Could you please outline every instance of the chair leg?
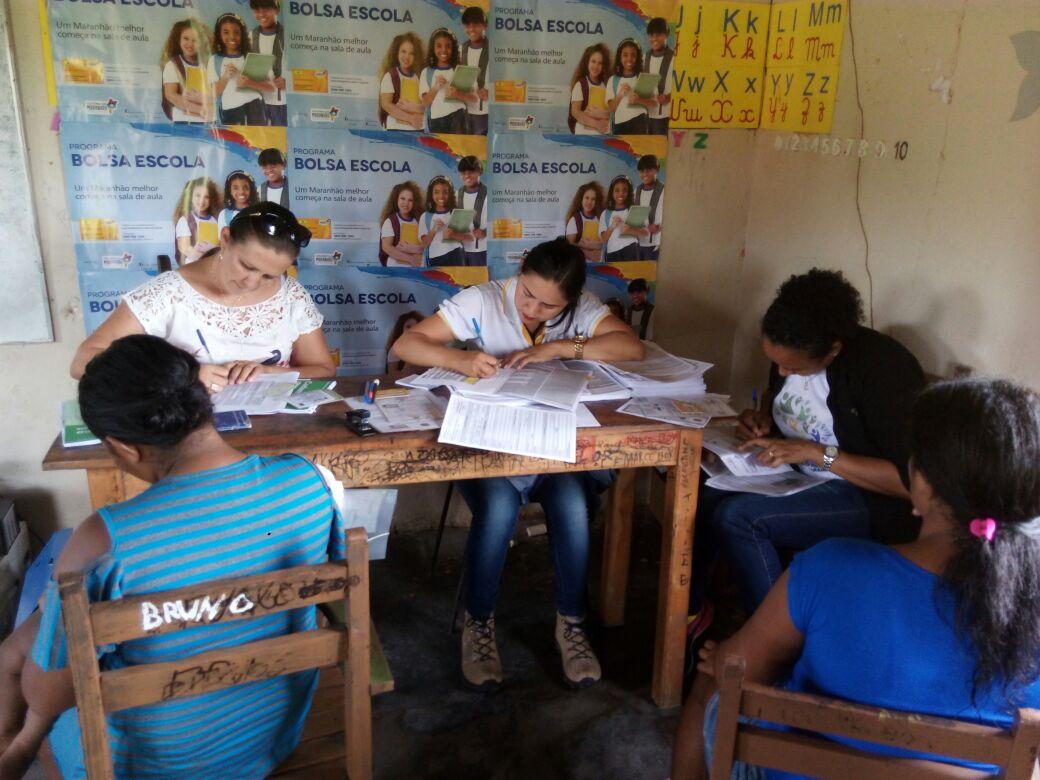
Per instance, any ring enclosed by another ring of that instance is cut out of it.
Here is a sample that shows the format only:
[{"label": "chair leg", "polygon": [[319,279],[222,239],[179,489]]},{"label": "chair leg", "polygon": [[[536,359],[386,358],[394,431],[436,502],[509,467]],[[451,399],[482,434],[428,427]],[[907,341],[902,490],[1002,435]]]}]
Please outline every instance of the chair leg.
[{"label": "chair leg", "polygon": [[441,515],[430,567],[430,578],[432,579],[435,574],[439,553],[449,511],[454,489],[454,483],[449,481]]}]

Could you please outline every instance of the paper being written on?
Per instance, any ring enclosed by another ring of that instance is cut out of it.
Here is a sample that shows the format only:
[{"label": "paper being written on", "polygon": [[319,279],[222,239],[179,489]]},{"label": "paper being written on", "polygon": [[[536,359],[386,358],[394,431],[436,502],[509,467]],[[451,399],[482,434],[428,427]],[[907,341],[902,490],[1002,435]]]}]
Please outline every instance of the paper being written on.
[{"label": "paper being written on", "polygon": [[789,465],[770,467],[764,465],[757,460],[758,449],[746,452],[740,449],[741,443],[732,428],[710,428],[705,430],[702,443],[703,447],[718,456],[718,457],[733,476],[742,477],[794,473],[794,469]]},{"label": "paper being written on", "polygon": [[539,406],[505,406],[452,394],[442,425],[439,442],[474,448],[532,457],[537,457],[574,463],[576,459],[576,436],[577,420],[575,412]]},{"label": "paper being written on", "polygon": [[252,416],[278,413],[285,408],[287,400],[293,392],[298,376],[297,372],[283,374],[267,375],[271,378],[264,378],[235,385],[229,385],[212,397],[214,411],[226,411],[241,410]]},{"label": "paper being written on", "polygon": [[713,417],[732,416],[737,413],[728,405],[728,397],[711,394],[683,399],[673,399],[658,397],[635,397],[618,408],[618,412],[687,427],[704,428]]},{"label": "paper being written on", "polygon": [[785,473],[768,475],[740,476],[725,474],[714,476],[708,479],[705,484],[716,489],[738,492],[746,492],[775,497],[789,496],[816,486],[825,481],[816,477],[792,470]]}]

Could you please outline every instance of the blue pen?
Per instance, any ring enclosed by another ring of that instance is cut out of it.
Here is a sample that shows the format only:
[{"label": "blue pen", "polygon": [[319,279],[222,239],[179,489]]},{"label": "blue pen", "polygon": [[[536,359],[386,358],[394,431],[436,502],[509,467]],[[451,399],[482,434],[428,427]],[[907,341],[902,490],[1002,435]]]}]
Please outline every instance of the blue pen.
[{"label": "blue pen", "polygon": [[206,342],[204,338],[200,329],[197,329],[196,331],[198,338],[200,342],[211,362],[215,362]]},{"label": "blue pen", "polygon": [[472,321],[476,335],[477,340],[482,349],[486,347],[479,324],[475,316]]},{"label": "blue pen", "polygon": [[371,379],[366,384],[364,395],[364,399],[365,403],[370,404],[374,403],[376,393],[380,383],[380,379]]},{"label": "blue pen", "polygon": [[753,409],[758,410],[759,408],[759,402],[758,397],[757,388],[752,388],[752,403]]}]

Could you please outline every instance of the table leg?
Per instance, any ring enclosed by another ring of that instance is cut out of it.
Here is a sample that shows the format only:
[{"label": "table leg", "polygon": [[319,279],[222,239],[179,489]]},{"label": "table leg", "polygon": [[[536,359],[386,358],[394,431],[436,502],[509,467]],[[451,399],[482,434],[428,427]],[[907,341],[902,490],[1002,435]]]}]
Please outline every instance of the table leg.
[{"label": "table leg", "polygon": [[126,497],[124,488],[123,471],[118,468],[102,468],[100,469],[86,469],[88,488],[92,509],[96,510],[101,507],[123,501]]},{"label": "table leg", "polygon": [[666,708],[680,706],[685,646],[685,631],[692,564],[692,549],[699,480],[702,433],[700,429],[684,429],[679,437],[677,465],[669,468],[666,492],[666,521],[662,529],[662,540],[654,662],[651,695],[659,707]]},{"label": "table leg", "polygon": [[635,469],[620,469],[612,489],[608,515],[606,519],[599,605],[602,621],[605,626],[617,626],[623,624],[629,571],[634,493]]}]

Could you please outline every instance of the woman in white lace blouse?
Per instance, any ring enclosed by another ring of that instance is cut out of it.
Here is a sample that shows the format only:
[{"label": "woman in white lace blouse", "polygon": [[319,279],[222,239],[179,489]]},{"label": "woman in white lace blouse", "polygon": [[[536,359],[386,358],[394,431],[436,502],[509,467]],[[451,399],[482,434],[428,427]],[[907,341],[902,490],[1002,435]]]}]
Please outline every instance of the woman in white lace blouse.
[{"label": "woman in white lace blouse", "polygon": [[299,371],[303,377],[331,376],[336,372],[321,326],[324,319],[306,290],[286,272],[310,237],[310,232],[298,223],[289,210],[268,201],[244,208],[221,233],[220,251],[173,271],[162,274],[125,295],[115,312],[79,346],[71,368],[72,377],[79,379],[90,359],[121,337],[136,333],[154,334],[193,354],[202,365],[199,377],[212,393],[229,384],[238,384],[268,373]]}]

